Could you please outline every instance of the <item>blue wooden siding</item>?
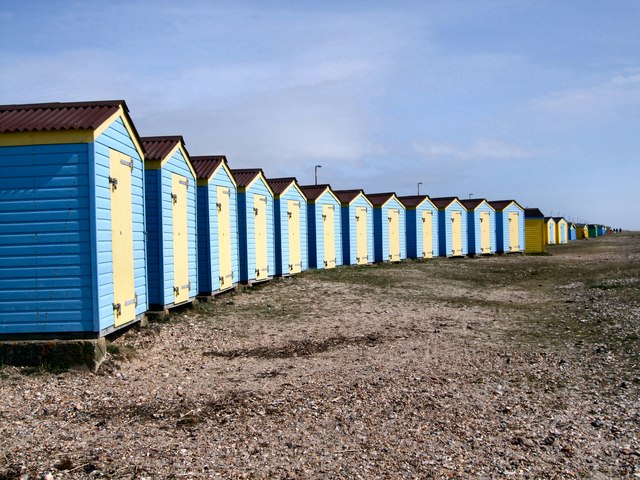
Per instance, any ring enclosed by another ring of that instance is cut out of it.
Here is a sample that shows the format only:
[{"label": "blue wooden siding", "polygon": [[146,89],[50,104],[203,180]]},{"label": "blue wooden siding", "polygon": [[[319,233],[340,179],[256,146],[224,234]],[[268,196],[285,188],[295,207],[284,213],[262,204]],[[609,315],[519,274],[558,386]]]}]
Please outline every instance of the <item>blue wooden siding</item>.
[{"label": "blue wooden siding", "polygon": [[393,198],[380,207],[373,209],[374,227],[374,256],[376,262],[389,261],[390,248],[389,245],[389,224],[388,217],[390,208],[399,209],[399,232],[400,254],[400,259],[407,259],[406,240],[406,209],[400,202]]},{"label": "blue wooden siding", "polygon": [[452,255],[452,230],[451,213],[455,211],[461,211],[462,249],[462,255],[464,256],[468,254],[468,245],[467,230],[468,226],[466,210],[462,205],[457,202],[455,202],[445,209],[439,209],[438,216],[439,255],[448,257]]},{"label": "blue wooden siding", "polygon": [[467,212],[467,229],[468,253],[472,255],[481,255],[482,253],[481,249],[482,245],[481,236],[481,213],[484,212],[489,213],[490,225],[490,252],[491,254],[495,253],[497,248],[496,233],[496,212],[484,202],[476,208]]},{"label": "blue wooden siding", "polygon": [[260,177],[246,192],[238,192],[238,219],[240,274],[240,281],[246,282],[255,280],[256,259],[255,244],[254,211],[254,194],[264,195],[267,199],[266,218],[267,228],[267,248],[268,272],[271,277],[275,272],[275,242],[273,196]]},{"label": "blue wooden siding", "polygon": [[334,205],[334,234],[335,244],[336,266],[343,265],[342,244],[342,232],[341,205],[328,191],[323,194],[313,203],[309,203],[307,208],[308,234],[309,268],[324,269],[324,233],[321,227],[323,222],[322,217],[322,205]]},{"label": "blue wooden siding", "polygon": [[0,238],[0,333],[94,332],[94,317],[91,220],[89,148],[87,144],[0,147],[0,229],[3,233]]},{"label": "blue wooden siding", "polygon": [[356,216],[357,208],[367,208],[367,247],[368,263],[374,262],[374,243],[373,208],[371,204],[366,201],[362,195],[358,195],[349,206],[341,206],[342,236],[342,241],[343,265],[357,265],[357,231]]},{"label": "blue wooden siding", "polygon": [[138,301],[136,308],[136,315],[143,315],[148,309],[145,222],[144,175],[142,160],[122,120],[118,118],[113,124],[98,137],[93,145],[95,157],[95,193],[97,272],[98,308],[99,331],[112,327],[115,323],[113,308],[113,282],[110,197],[109,176],[110,169],[109,160],[109,149],[118,151],[130,157],[135,165],[132,174],[132,204],[134,272],[134,286]]},{"label": "blue wooden siding", "polygon": [[198,205],[197,211],[198,221],[198,279],[200,292],[207,295],[219,291],[221,287],[220,282],[219,250],[218,233],[217,187],[221,186],[229,189],[231,193],[229,201],[231,260],[233,279],[233,284],[237,284],[239,276],[238,241],[238,221],[237,190],[226,170],[220,167],[207,185],[199,186],[197,195]]},{"label": "blue wooden siding", "polygon": [[174,284],[173,225],[172,201],[171,197],[172,189],[172,174],[179,174],[188,180],[187,197],[188,273],[191,286],[188,297],[193,298],[199,292],[198,285],[197,260],[197,231],[196,180],[181,150],[179,148],[164,164],[160,170],[146,170],[145,188],[152,190],[145,193],[147,221],[148,268],[149,282],[149,304],[157,308],[171,305],[174,301],[173,288]]},{"label": "blue wooden siding", "polygon": [[289,274],[289,242],[288,219],[288,201],[296,201],[300,202],[300,255],[301,271],[308,270],[307,225],[307,204],[306,200],[295,187],[291,186],[283,195],[274,201],[274,223],[276,275],[285,275]]},{"label": "blue wooden siding", "polygon": [[577,236],[576,227],[574,226],[569,228],[569,238],[568,236],[569,241],[571,241],[576,240]]},{"label": "blue wooden siding", "polygon": [[[423,251],[431,251],[434,257],[439,255],[438,220],[438,211],[429,201],[425,201],[414,209],[410,209],[406,210],[406,245],[408,258],[423,258]],[[422,227],[422,215],[424,211],[430,211],[432,216],[432,242],[431,249],[425,248],[424,243]]]},{"label": "blue wooden siding", "polygon": [[[513,203],[503,210],[496,210],[496,228],[497,252],[502,253],[507,253],[510,251],[509,247],[510,243],[509,224],[509,212],[518,212],[519,247],[519,251],[524,251],[525,247],[525,225],[524,210]],[[545,223],[545,229],[547,226]]]}]

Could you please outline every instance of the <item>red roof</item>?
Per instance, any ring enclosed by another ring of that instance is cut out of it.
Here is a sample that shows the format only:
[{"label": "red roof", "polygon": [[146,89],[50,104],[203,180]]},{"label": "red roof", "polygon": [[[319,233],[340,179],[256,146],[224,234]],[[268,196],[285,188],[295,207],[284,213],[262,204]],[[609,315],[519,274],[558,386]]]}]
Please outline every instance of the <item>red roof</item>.
[{"label": "red roof", "polygon": [[325,191],[327,189],[331,190],[330,185],[326,184],[320,185],[311,185],[299,186],[307,198],[309,200],[313,201],[320,197]]},{"label": "red roof", "polygon": [[158,136],[156,137],[145,137],[141,138],[146,154],[146,158],[150,160],[163,160],[180,142],[184,148],[184,141],[182,136]]},{"label": "red roof", "polygon": [[453,196],[455,197],[442,197],[432,198],[430,199],[435,206],[440,209],[443,209],[449,206],[453,201],[458,200],[458,197]]},{"label": "red roof", "polygon": [[414,196],[406,196],[398,197],[399,201],[407,208],[415,208],[427,199],[430,198],[426,195],[416,195]]},{"label": "red roof", "polygon": [[249,186],[256,177],[262,173],[262,169],[235,169],[231,171],[234,177],[239,188],[243,188]]},{"label": "red roof", "polygon": [[369,199],[374,206],[381,206],[393,197],[395,196],[395,192],[384,192],[386,193],[381,193],[367,194],[367,198]]},{"label": "red roof", "polygon": [[285,192],[289,187],[293,183],[297,184],[297,179],[294,177],[283,177],[281,178],[267,179],[267,182],[273,191],[275,195],[279,195]]},{"label": "red roof", "polygon": [[213,156],[202,156],[190,157],[191,162],[198,179],[209,179],[221,163],[228,163],[225,155],[215,155]]},{"label": "red roof", "polygon": [[367,199],[367,197],[362,189],[355,189],[353,190],[335,190],[334,193],[341,203],[350,204],[359,194],[363,194]]},{"label": "red roof", "polygon": [[496,211],[500,210],[504,210],[507,207],[512,203],[515,203],[518,207],[522,208],[518,203],[517,201],[510,199],[512,200],[507,200],[489,201],[489,203]]},{"label": "red roof", "polygon": [[460,201],[467,209],[472,210],[478,207],[485,199],[479,198],[473,198],[475,199],[470,199],[460,200]]},{"label": "red roof", "polygon": [[115,100],[111,101],[78,102],[66,103],[51,103],[12,105],[0,105],[0,133],[55,131],[78,130],[95,130],[114,114],[121,105],[127,115],[129,111],[124,100]]}]

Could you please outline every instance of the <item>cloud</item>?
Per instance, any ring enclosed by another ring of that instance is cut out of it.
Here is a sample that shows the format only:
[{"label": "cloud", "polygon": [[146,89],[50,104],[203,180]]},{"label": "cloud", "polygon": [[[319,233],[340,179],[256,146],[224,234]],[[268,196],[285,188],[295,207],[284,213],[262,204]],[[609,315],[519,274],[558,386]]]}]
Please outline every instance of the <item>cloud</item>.
[{"label": "cloud", "polygon": [[426,142],[427,143],[414,143],[413,146],[414,151],[421,156],[428,159],[437,159],[441,158],[464,161],[475,160],[505,160],[524,159],[532,157],[533,153],[525,149],[515,146],[492,140],[479,140],[468,146],[463,146],[451,144]]}]

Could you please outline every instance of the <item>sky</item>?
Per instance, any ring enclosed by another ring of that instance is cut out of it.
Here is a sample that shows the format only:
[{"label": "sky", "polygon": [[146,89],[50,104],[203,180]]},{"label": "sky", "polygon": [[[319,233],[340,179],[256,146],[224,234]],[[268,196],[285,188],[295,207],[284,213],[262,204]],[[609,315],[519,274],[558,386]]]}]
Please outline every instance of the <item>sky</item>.
[{"label": "sky", "polygon": [[334,189],[361,188],[370,193],[394,191],[399,195],[421,194],[516,200],[524,207],[539,207],[545,214],[640,231],[640,1],[561,0],[552,2],[487,0],[407,1],[118,1],[0,1],[0,104],[124,99],[141,136],[183,135],[190,155],[226,154],[232,168],[262,168],[268,178],[295,176],[301,184],[311,184],[318,164],[318,183],[329,183]]}]

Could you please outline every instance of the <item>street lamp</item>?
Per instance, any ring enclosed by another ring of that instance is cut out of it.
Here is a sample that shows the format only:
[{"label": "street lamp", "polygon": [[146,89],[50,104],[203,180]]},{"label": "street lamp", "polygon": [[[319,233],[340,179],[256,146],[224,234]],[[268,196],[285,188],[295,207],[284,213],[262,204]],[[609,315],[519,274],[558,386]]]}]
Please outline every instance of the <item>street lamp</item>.
[{"label": "street lamp", "polygon": [[315,179],[315,185],[319,184],[318,183],[317,178],[317,172],[318,168],[322,168],[322,165],[315,165],[314,171]]},{"label": "street lamp", "polygon": [[420,185],[422,185],[422,182],[418,182],[417,185],[417,195],[420,195]]},{"label": "street lamp", "polygon": [[468,199],[471,199],[471,196],[475,194],[473,193],[469,193],[468,195]]}]

